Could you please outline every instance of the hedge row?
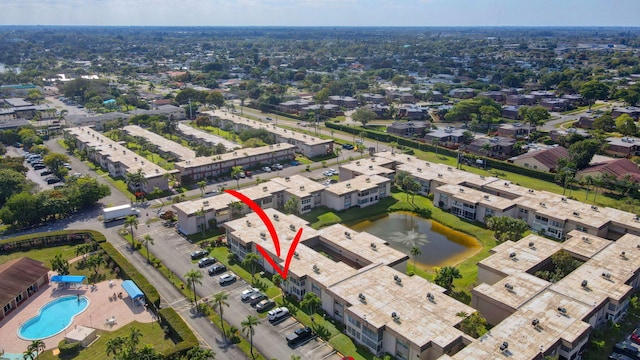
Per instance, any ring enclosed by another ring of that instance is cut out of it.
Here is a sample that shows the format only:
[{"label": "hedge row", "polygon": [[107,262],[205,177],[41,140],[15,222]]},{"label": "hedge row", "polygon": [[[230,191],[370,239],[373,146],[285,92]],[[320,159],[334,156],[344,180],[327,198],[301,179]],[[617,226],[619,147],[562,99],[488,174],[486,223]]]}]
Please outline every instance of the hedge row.
[{"label": "hedge row", "polygon": [[6,254],[18,251],[27,251],[36,248],[41,248],[54,246],[58,246],[66,244],[71,245],[81,244],[91,240],[99,243],[107,241],[104,235],[96,231],[90,230],[77,231],[69,230],[60,230],[51,232],[23,235],[0,240],[0,254]]},{"label": "hedge row", "polygon": [[[399,145],[424,151],[435,152],[436,146],[411,139],[395,135],[358,127],[351,127],[331,122],[327,122],[325,126],[335,129],[357,135],[362,132],[366,133],[368,138],[389,143],[395,142]],[[554,174],[534,170],[526,168],[507,162],[489,158],[487,161],[488,166],[492,168],[522,175],[549,182],[555,182],[555,178]],[[438,154],[451,157],[457,157],[457,151],[438,146],[437,149]]]},{"label": "hedge row", "polygon": [[140,289],[146,296],[147,302],[152,303],[157,309],[160,304],[160,297],[155,287],[151,285],[145,277],[141,275],[133,265],[113,247],[113,245],[107,242],[99,243],[101,247],[117,265],[119,267],[120,271],[119,275],[123,278],[127,278],[133,280]]},{"label": "hedge row", "polygon": [[174,355],[180,355],[192,348],[199,345],[198,340],[191,330],[181,317],[177,313],[173,308],[163,308],[158,311],[158,316],[160,317],[162,326],[166,326],[169,330],[169,334],[176,343],[172,350],[172,353],[164,353],[165,357],[170,358]]}]

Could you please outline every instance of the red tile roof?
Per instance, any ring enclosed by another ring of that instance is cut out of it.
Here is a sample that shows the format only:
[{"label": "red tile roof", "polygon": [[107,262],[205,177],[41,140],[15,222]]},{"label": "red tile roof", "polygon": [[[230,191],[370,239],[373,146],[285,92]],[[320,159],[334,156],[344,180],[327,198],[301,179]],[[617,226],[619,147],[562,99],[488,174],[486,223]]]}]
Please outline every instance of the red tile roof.
[{"label": "red tile roof", "polygon": [[640,183],[640,167],[625,157],[618,159],[596,165],[585,169],[579,172],[579,174],[584,175],[595,173],[600,174],[606,173],[615,176],[616,179],[622,179],[625,175],[629,174],[634,182]]},{"label": "red tile roof", "polygon": [[0,265],[0,303],[2,306],[8,303],[43,276],[47,276],[49,269],[39,262],[29,258],[24,257],[9,261]]}]

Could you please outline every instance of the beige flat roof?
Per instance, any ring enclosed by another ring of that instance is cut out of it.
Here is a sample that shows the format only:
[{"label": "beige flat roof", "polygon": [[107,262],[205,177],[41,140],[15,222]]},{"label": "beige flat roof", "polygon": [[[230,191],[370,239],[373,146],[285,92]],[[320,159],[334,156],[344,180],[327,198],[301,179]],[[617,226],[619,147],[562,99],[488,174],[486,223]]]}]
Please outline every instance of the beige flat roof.
[{"label": "beige flat roof", "polygon": [[367,158],[346,163],[339,166],[339,170],[343,169],[364,175],[372,176],[373,175],[387,175],[395,173],[395,171],[389,167],[392,166],[393,162],[389,160],[385,159],[381,159],[376,161],[375,158]]},{"label": "beige flat roof", "polygon": [[340,196],[346,194],[354,192],[358,192],[376,188],[380,185],[391,181],[389,178],[378,175],[366,176],[368,175],[361,175],[348,180],[329,185],[324,190],[336,196]]},{"label": "beige flat roof", "polygon": [[172,205],[172,207],[188,215],[194,214],[202,209],[210,211],[214,211],[228,208],[231,202],[240,201],[235,197],[226,193],[222,193],[215,196],[205,198],[201,198],[183,202],[177,203]]},{"label": "beige flat roof", "polygon": [[195,168],[203,166],[210,165],[232,161],[235,159],[261,155],[277,151],[282,151],[295,148],[295,145],[284,143],[279,143],[274,145],[270,145],[254,148],[244,148],[223,154],[212,156],[197,157],[192,159],[178,162],[174,165],[185,169],[190,168]]},{"label": "beige flat roof", "polygon": [[473,289],[472,293],[479,293],[497,302],[511,307],[514,311],[518,309],[536,295],[548,287],[551,283],[525,272],[517,272],[503,279],[492,285],[483,283]]},{"label": "beige flat roof", "polygon": [[567,234],[567,239],[562,244],[563,248],[573,254],[575,254],[584,258],[589,259],[606,247],[610,245],[611,241],[597,236],[588,234],[577,230],[573,230]]},{"label": "beige flat roof", "polygon": [[223,138],[207,132],[196,129],[184,123],[180,122],[178,124],[178,130],[184,134],[204,141],[213,145],[217,145],[218,143],[222,143],[228,151],[230,151],[236,148],[241,148],[241,145],[230,141]]},{"label": "beige flat roof", "polygon": [[[632,234],[626,234],[595,255],[589,263],[592,265],[601,269],[601,274],[595,274],[602,276],[602,272],[606,272],[611,274],[611,280],[617,283],[624,283],[636,275],[640,268],[640,237]],[[625,254],[622,256],[623,250]]]},{"label": "beige flat roof", "polygon": [[231,114],[227,114],[222,111],[209,112],[221,118],[256,129],[265,129],[271,133],[275,134],[279,137],[300,142],[310,146],[315,145],[333,143],[333,140],[327,139],[328,140],[290,130],[279,127],[274,124],[264,123],[259,121],[247,119],[235,114],[233,118]]},{"label": "beige flat roof", "polygon": [[[524,305],[520,310],[505,319],[483,336],[453,356],[454,359],[475,360],[498,359],[507,358],[517,360],[528,360],[536,358],[540,352],[549,350],[549,346],[554,346],[561,338],[569,342],[573,342],[589,331],[590,325],[581,320],[593,311],[593,307],[575,301],[561,294],[546,289],[543,292]],[[500,351],[499,346],[504,342],[508,342],[508,349],[504,352]],[[531,324],[534,318],[539,321],[538,327]],[[558,311],[559,307],[566,309],[566,315]]]},{"label": "beige flat roof", "polygon": [[452,198],[461,200],[467,203],[476,204],[480,204],[486,207],[503,211],[517,205],[511,200],[494,195],[490,195],[485,192],[480,191],[464,186],[450,184],[438,186],[437,190],[444,193],[449,194]]},{"label": "beige flat roof", "polygon": [[119,163],[126,167],[127,171],[131,173],[136,172],[139,168],[144,172],[146,178],[152,178],[161,176],[169,171],[166,170],[143,157],[89,127],[77,127],[75,128],[69,128],[65,130],[87,146],[95,149],[100,155],[109,157],[110,161],[114,163]]},{"label": "beige flat roof", "polygon": [[[358,274],[330,287],[328,290],[352,305],[345,311],[356,315],[375,328],[386,327],[397,333],[411,342],[422,346],[432,342],[444,347],[450,344],[460,337],[467,337],[462,332],[454,327],[464,319],[456,315],[461,312],[470,314],[476,311],[472,308],[444,294],[444,289],[418,276],[410,277],[389,267],[381,265],[372,265],[362,269]],[[431,293],[434,297],[433,301],[427,300],[427,293]],[[399,318],[396,322],[391,315],[394,311]],[[366,300],[360,301],[359,294],[363,294]],[[402,282],[398,283],[393,278],[397,276]]]},{"label": "beige flat roof", "polygon": [[[507,241],[497,246],[491,250],[494,255],[488,257],[480,261],[478,265],[497,270],[503,274],[510,275],[521,272],[525,272],[547,259],[562,248],[562,244],[533,234],[531,234],[517,242]],[[534,243],[531,248],[528,243]],[[512,252],[515,256],[511,257]]]},{"label": "beige flat roof", "polygon": [[300,199],[311,195],[316,192],[324,190],[325,186],[306,177],[299,175],[293,175],[285,178],[279,177],[271,179],[271,181],[286,187],[286,192]]},{"label": "beige flat roof", "polygon": [[196,152],[164,137],[135,125],[128,125],[123,128],[123,130],[132,136],[145,138],[151,143],[158,147],[161,151],[175,154],[182,160],[188,160],[196,157]]},{"label": "beige flat roof", "polygon": [[[346,250],[367,260],[371,263],[381,263],[387,265],[393,265],[397,263],[408,259],[408,255],[401,252],[390,247],[386,241],[367,232],[357,232],[341,224],[336,224],[317,231],[324,242],[329,243],[338,248]],[[374,244],[375,248],[371,245]]]},{"label": "beige flat roof", "polygon": [[[627,295],[632,291],[632,287],[618,281],[613,278],[607,279],[602,274],[608,272],[596,264],[592,264],[588,261],[566,276],[560,281],[550,287],[550,289],[567,296],[586,305],[594,306],[602,304],[609,298],[619,303]],[[583,281],[587,281],[587,287],[582,286]]]}]

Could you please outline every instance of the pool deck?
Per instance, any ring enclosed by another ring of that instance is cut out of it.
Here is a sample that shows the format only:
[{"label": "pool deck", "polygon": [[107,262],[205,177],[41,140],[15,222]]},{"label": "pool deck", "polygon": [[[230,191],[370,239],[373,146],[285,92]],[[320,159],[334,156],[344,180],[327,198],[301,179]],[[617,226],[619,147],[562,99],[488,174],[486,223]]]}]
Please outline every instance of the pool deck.
[{"label": "pool deck", "polygon": [[[51,300],[64,296],[79,294],[88,298],[90,302],[87,309],[74,317],[71,325],[64,331],[56,335],[42,340],[48,349],[57,348],[58,343],[64,338],[66,333],[78,325],[94,328],[100,330],[112,331],[120,328],[135,320],[144,323],[150,323],[154,321],[153,313],[142,306],[132,304],[132,300],[121,287],[122,280],[112,280],[111,287],[108,280],[98,283],[94,289],[87,285],[83,285],[79,288],[58,289],[58,285],[54,283],[42,288],[33,296],[0,322],[0,351],[3,350],[7,353],[16,353],[21,354],[32,341],[23,340],[18,337],[17,332],[21,324],[38,314],[39,309]],[[123,297],[113,300],[113,294],[122,293]],[[115,324],[108,324],[106,320],[114,317],[116,321]]]}]

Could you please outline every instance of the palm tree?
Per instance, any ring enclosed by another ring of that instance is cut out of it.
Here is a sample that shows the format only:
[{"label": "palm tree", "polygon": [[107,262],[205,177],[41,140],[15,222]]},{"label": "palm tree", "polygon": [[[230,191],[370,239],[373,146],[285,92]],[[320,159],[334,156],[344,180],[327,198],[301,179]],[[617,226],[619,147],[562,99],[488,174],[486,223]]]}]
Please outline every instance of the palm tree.
[{"label": "palm tree", "polygon": [[146,249],[147,255],[147,262],[150,263],[150,259],[149,250],[148,248],[149,244],[154,245],[154,239],[148,234],[146,234],[143,238],[142,242],[144,245]]},{"label": "palm tree", "polygon": [[257,254],[253,253],[247,253],[243,261],[243,265],[249,267],[251,272],[252,278],[252,280],[255,280],[254,276],[256,268],[257,263],[260,259],[260,258]]},{"label": "palm tree", "polygon": [[147,182],[146,175],[142,169],[143,168],[139,168],[136,172],[132,173],[127,172],[125,176],[125,182],[129,187],[130,188],[134,190],[140,190],[140,186],[147,184]]},{"label": "palm tree", "polygon": [[135,328],[137,327],[132,327],[131,326],[129,335],[127,339],[126,338],[126,342],[130,354],[133,354],[137,346],[140,342],[140,338],[142,337],[142,333],[140,329]]},{"label": "palm tree", "polygon": [[188,351],[181,359],[184,360],[208,360],[215,359],[215,353],[210,349],[202,348],[198,346],[195,346]]},{"label": "palm tree", "polygon": [[281,275],[277,274],[276,274],[272,276],[272,281],[276,287],[277,287],[280,289],[284,300],[284,293],[283,295],[284,290],[280,287],[283,282],[284,281]]},{"label": "palm tree", "polygon": [[309,310],[309,314],[312,316],[318,306],[321,305],[322,301],[314,292],[307,292],[304,296],[302,301],[300,303],[301,307],[305,307]]},{"label": "palm tree", "polygon": [[107,356],[112,355],[110,354],[116,355],[121,351],[123,346],[124,346],[124,339],[120,337],[116,337],[116,338],[111,339],[107,342],[106,347],[106,354]]},{"label": "palm tree", "polygon": [[254,357],[255,359],[253,352],[253,336],[255,332],[255,327],[260,323],[258,318],[257,317],[252,315],[248,315],[246,319],[240,323],[242,327],[244,333],[246,333],[250,338],[250,351],[253,359]]},{"label": "palm tree", "polygon": [[413,257],[414,265],[414,270],[415,272],[416,264],[416,260],[417,256],[422,254],[421,250],[419,247],[415,246],[413,247],[412,247],[410,252]]},{"label": "palm tree", "polygon": [[231,214],[231,218],[234,219],[240,216],[242,212],[243,207],[243,203],[239,201],[234,201],[229,204],[229,206]]},{"label": "palm tree", "polygon": [[448,291],[451,291],[453,287],[453,283],[454,279],[462,278],[462,276],[457,268],[452,266],[445,266],[437,271],[436,278],[433,280],[436,284],[444,288]]},{"label": "palm tree", "polygon": [[128,225],[131,236],[132,244],[132,249],[136,248],[135,247],[134,235],[133,228],[137,229],[137,227],[139,223],[137,216],[133,215],[125,217],[124,225],[125,229]]},{"label": "palm tree", "polygon": [[197,184],[199,188],[201,191],[201,196],[204,197],[204,192],[207,184],[206,181],[203,180],[197,183]]},{"label": "palm tree", "polygon": [[339,164],[339,157],[342,151],[342,147],[338,146],[339,147],[334,148],[334,153],[336,156],[336,164]]},{"label": "palm tree", "polygon": [[237,187],[239,190],[239,180],[240,176],[239,175],[243,170],[241,166],[233,166],[231,172],[232,179],[233,178],[235,178],[237,182]]},{"label": "palm tree", "polygon": [[228,298],[229,294],[223,291],[221,292],[215,293],[213,298],[214,306],[214,311],[216,307],[219,310],[220,314],[220,319],[221,327],[225,341],[226,343],[226,334],[224,330],[224,326],[223,311],[224,306],[229,307]]},{"label": "palm tree", "polygon": [[184,275],[185,279],[186,278],[188,286],[192,288],[193,295],[194,299],[194,303],[197,302],[196,293],[196,287],[195,289],[196,284],[202,285],[202,283],[201,279],[203,278],[203,275],[199,270],[193,269]]},{"label": "palm tree", "polygon": [[484,143],[481,148],[482,150],[485,154],[484,168],[486,169],[486,166],[489,153],[492,147],[490,143],[486,142],[488,143]]},{"label": "palm tree", "polygon": [[45,343],[41,340],[34,340],[27,348],[25,352],[23,354],[23,359],[36,359],[39,353],[43,352],[46,348]]}]

